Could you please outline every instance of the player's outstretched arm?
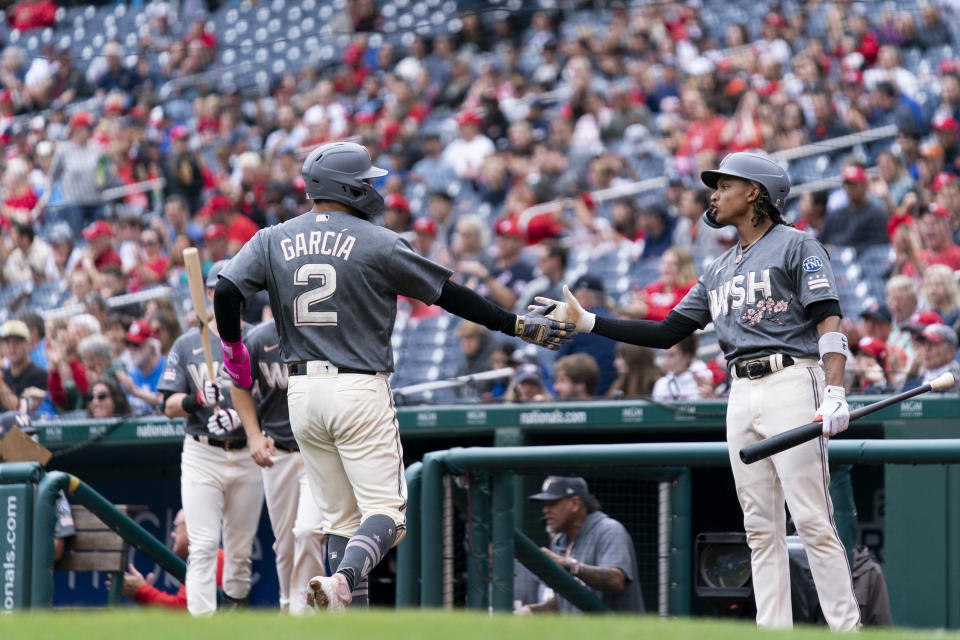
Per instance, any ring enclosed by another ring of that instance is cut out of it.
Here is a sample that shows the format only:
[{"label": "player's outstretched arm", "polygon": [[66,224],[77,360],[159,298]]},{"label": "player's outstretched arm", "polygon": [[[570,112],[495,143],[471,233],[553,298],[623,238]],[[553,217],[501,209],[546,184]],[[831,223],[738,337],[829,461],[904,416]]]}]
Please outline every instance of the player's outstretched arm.
[{"label": "player's outstretched arm", "polygon": [[553,305],[553,311],[548,313],[549,318],[574,324],[578,332],[592,333],[613,339],[617,341],[642,346],[665,349],[672,346],[701,327],[694,320],[673,311],[662,321],[632,320],[599,316],[585,310],[565,284],[563,288],[565,301],[559,301],[541,297],[534,298],[538,304],[527,307],[532,311],[541,311]]},{"label": "player's outstretched arm", "polygon": [[557,350],[561,344],[569,343],[577,333],[573,324],[547,317],[551,309],[537,309],[521,317],[494,304],[464,286],[453,283],[448,280],[443,285],[440,295],[434,303],[448,312],[496,331],[500,331],[508,335],[519,337],[527,342],[553,350]]},{"label": "player's outstretched arm", "polygon": [[273,444],[261,431],[254,398],[250,390],[232,384],[230,389],[232,403],[239,416],[246,435],[251,456],[255,463],[261,467],[268,468],[274,466],[271,456],[277,454]]}]

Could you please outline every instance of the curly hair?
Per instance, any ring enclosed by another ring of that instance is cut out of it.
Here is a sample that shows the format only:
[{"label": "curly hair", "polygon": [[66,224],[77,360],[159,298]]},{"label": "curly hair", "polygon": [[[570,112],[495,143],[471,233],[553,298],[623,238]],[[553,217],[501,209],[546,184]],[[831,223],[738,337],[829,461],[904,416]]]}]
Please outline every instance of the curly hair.
[{"label": "curly hair", "polygon": [[774,206],[766,188],[758,184],[760,194],[754,204],[754,213],[751,219],[753,226],[759,226],[764,218],[768,218],[775,224],[793,226],[784,220],[779,210]]}]

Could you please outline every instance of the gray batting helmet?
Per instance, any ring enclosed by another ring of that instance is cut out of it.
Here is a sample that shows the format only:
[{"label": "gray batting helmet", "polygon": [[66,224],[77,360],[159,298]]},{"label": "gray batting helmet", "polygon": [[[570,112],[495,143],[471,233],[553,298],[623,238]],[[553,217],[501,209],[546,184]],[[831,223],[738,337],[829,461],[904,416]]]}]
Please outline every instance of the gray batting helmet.
[{"label": "gray batting helmet", "polygon": [[323,145],[313,150],[306,159],[302,167],[302,176],[304,180],[307,198],[313,200],[332,200],[347,205],[369,219],[381,212],[384,204],[383,196],[365,180],[387,175],[387,171],[373,165],[368,151],[361,145],[349,142],[336,142]]},{"label": "gray batting helmet", "polygon": [[[766,190],[775,208],[782,213],[790,188],[790,180],[785,170],[769,157],[756,153],[738,152],[727,155],[716,170],[709,170],[701,172],[701,180],[708,188],[715,189],[721,176],[730,176],[748,180],[757,183]],[[719,228],[723,226],[718,223],[708,209],[704,214],[704,220],[710,226]]]}]

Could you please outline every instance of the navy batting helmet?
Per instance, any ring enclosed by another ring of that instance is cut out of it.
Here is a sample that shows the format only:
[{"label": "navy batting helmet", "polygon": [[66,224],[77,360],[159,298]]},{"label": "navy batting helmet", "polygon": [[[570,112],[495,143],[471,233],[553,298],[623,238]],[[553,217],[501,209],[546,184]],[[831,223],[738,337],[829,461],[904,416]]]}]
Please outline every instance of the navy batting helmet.
[{"label": "navy batting helmet", "polygon": [[[717,189],[718,180],[723,176],[735,177],[751,181],[765,189],[776,209],[782,213],[790,188],[790,180],[785,170],[773,160],[767,156],[756,153],[738,152],[727,155],[716,170],[709,170],[701,172],[701,180],[708,188]],[[703,213],[703,220],[712,227],[721,229],[724,225],[718,223],[709,209]]]},{"label": "navy batting helmet", "polygon": [[313,150],[306,159],[302,167],[302,176],[304,180],[307,198],[313,200],[332,200],[347,205],[368,219],[372,218],[382,211],[384,203],[383,198],[375,188],[365,180],[387,175],[387,171],[373,165],[368,151],[361,145],[350,142],[336,142],[323,145]]},{"label": "navy batting helmet", "polygon": [[25,433],[29,435],[36,432],[29,415],[25,413],[16,411],[8,411],[0,414],[0,436],[5,435],[15,426],[19,428]]}]

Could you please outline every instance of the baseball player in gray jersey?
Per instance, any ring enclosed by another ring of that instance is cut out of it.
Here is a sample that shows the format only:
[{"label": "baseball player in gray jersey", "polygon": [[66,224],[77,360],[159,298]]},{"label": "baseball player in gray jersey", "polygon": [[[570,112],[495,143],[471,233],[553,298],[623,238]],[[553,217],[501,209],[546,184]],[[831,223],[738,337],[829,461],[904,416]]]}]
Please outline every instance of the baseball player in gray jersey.
[{"label": "baseball player in gray jersey", "polygon": [[[845,336],[839,332],[841,313],[835,281],[826,252],[817,240],[784,224],[781,215],[791,183],[783,169],[764,155],[737,152],[726,157],[717,170],[702,172],[703,184],[715,190],[703,218],[711,226],[735,225],[740,242],[708,266],[692,290],[662,322],[621,320],[596,316],[583,310],[565,287],[565,304],[539,297],[540,304],[557,305],[550,317],[577,324],[577,331],[592,332],[631,344],[667,348],[712,321],[732,374],[726,422],[731,463],[750,548],[758,625],[765,627],[791,627],[792,619],[784,503],[788,506],[806,550],[824,616],[833,630],[853,630],[859,626],[859,611],[852,587],[847,557],[834,526],[832,505],[828,491],[827,438],[847,428],[849,416],[842,379],[848,350]],[[742,463],[737,452],[746,445],[812,421],[822,416],[824,436],[749,466]]]},{"label": "baseball player in gray jersey", "polygon": [[[220,393],[230,382],[223,366],[216,323],[210,322],[210,335],[215,380],[209,381],[199,329],[193,329],[180,336],[172,346],[157,390],[164,395],[165,414],[169,417],[187,417],[181,467],[181,498],[188,529],[189,547],[186,576],[187,608],[192,615],[211,615],[217,607],[216,581],[217,553],[222,535],[224,554],[223,591],[235,603],[247,600],[251,584],[251,549],[258,525],[263,497],[263,489],[260,475],[250,453],[238,414],[231,405],[229,394]],[[218,273],[225,263],[221,261],[212,266],[206,281],[208,299],[212,296]]]},{"label": "baseball player in gray jersey", "polygon": [[[290,426],[287,398],[288,372],[282,361],[275,321],[271,319],[250,330],[245,337],[249,352],[260,428],[267,439],[270,454],[269,461],[261,469],[265,497],[275,539],[274,547],[280,592],[279,597],[281,608],[297,615],[307,610],[306,591],[310,577],[323,574],[325,553],[322,517],[310,492],[302,457]],[[251,429],[254,425],[245,425],[245,429]]]},{"label": "baseball player in gray jersey", "polygon": [[[398,294],[436,305],[464,318],[553,350],[571,339],[574,325],[547,319],[548,307],[521,317],[495,306],[470,290],[450,282],[451,271],[415,253],[396,233],[369,222],[383,209],[383,199],[370,182],[387,172],[372,165],[367,149],[357,144],[340,142],[321,146],[311,151],[302,168],[308,198],[314,201],[312,210],[282,224],[259,231],[223,269],[215,294],[215,311],[223,339],[225,366],[233,381],[232,395],[245,424],[256,425],[249,354],[241,339],[240,314],[244,301],[263,289],[267,289],[289,375],[287,394],[292,431],[299,445],[319,510],[326,518],[328,576],[318,576],[310,581],[309,601],[321,608],[340,609],[364,595],[356,590],[389,549],[401,540],[405,531],[406,490],[399,433],[388,378],[394,364],[391,343]],[[249,429],[252,458],[262,466],[269,457],[269,447],[257,428]]]}]

